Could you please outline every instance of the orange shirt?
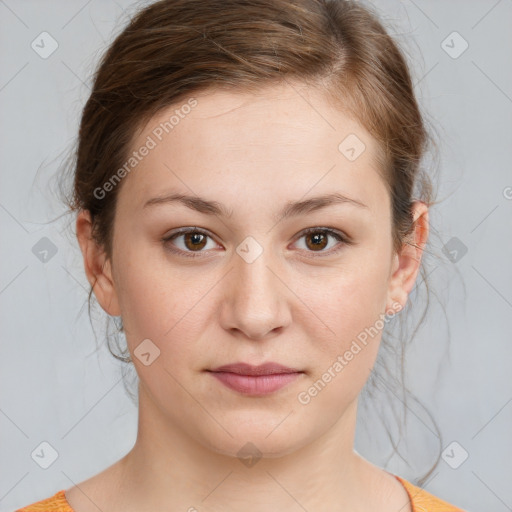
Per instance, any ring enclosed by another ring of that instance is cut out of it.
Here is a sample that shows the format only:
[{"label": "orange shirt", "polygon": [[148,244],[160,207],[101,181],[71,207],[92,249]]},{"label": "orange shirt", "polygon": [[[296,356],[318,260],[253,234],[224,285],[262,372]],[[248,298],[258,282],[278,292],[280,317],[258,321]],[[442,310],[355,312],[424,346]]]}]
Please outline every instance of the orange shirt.
[{"label": "orange shirt", "polygon": [[[401,482],[408,494],[412,504],[412,512],[466,512],[461,509],[454,506],[446,502],[405,480],[400,477],[393,475]],[[52,496],[17,510],[14,512],[75,512],[68,503],[65,496],[65,490],[61,490]]]}]

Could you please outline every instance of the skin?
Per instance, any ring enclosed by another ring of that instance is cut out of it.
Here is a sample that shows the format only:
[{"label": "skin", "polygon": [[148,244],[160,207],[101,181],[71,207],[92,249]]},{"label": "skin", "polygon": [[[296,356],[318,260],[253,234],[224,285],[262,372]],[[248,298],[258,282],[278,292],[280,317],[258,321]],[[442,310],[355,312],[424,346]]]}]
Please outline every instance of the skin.
[{"label": "skin", "polygon": [[[75,511],[187,510],[260,511],[265,510],[356,511],[411,511],[407,494],[397,479],[358,455],[353,449],[358,398],[375,362],[381,337],[380,330],[308,404],[299,403],[298,394],[310,388],[365,329],[375,325],[380,315],[403,308],[417,277],[423,248],[428,238],[428,208],[422,201],[414,204],[415,229],[412,240],[398,254],[392,251],[390,199],[376,163],[377,143],[361,125],[330,105],[319,89],[289,84],[265,88],[260,95],[215,91],[196,95],[198,103],[123,180],[116,211],[112,262],[92,240],[89,212],[80,212],[76,226],[87,277],[102,308],[109,314],[122,317],[130,352],[140,379],[138,433],[133,449],[120,461],[65,493]],[[279,391],[260,397],[249,397],[227,388],[204,370],[239,361],[259,364],[270,360],[305,372]],[[303,200],[336,191],[365,204],[367,208],[338,204],[276,222],[274,217],[288,201]],[[177,203],[142,208],[147,200],[173,191],[215,200],[233,212],[230,217],[204,214]],[[206,230],[210,236],[197,253],[183,235],[167,243],[160,240],[178,228],[192,226]],[[311,236],[300,235],[306,227],[336,228],[354,243],[344,245],[330,235],[317,249]],[[367,147],[355,161],[349,161],[337,148],[348,134],[356,134]],[[178,105],[159,113],[133,138],[133,150],[141,147],[158,123],[167,120]],[[146,367],[133,353],[145,338],[160,350],[159,357]],[[249,264],[235,250],[250,235],[264,251]],[[249,441],[263,454],[252,467],[245,466],[236,454]],[[170,252],[170,247],[198,255],[195,259]]]}]

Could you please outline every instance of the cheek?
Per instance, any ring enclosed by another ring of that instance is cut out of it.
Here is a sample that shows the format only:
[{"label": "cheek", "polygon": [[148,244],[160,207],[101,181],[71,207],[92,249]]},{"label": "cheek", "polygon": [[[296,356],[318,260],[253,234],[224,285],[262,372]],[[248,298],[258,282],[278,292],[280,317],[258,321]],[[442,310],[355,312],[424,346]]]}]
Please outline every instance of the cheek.
[{"label": "cheek", "polygon": [[[317,408],[320,414],[327,414],[331,419],[339,417],[350,403],[356,399],[367,381],[375,362],[378,352],[384,323],[381,316],[385,311],[385,285],[379,283],[379,269],[375,268],[373,272],[359,272],[337,278],[329,289],[329,293],[319,294],[315,309],[329,329],[322,329],[326,336],[319,336],[319,331],[310,325],[309,332],[312,342],[310,348],[312,353],[317,358],[313,365],[309,387],[302,389],[302,394],[298,398],[300,403],[314,403],[313,408]],[[315,320],[315,327],[318,328],[318,320]]]},{"label": "cheek", "polygon": [[125,257],[119,259],[119,270],[116,280],[123,323],[128,345],[132,354],[143,340],[149,339],[159,350],[166,368],[180,370],[185,367],[184,362],[193,359],[194,340],[200,337],[203,327],[198,318],[204,306],[205,297],[214,282],[204,278],[191,281],[189,273],[182,273],[162,264],[163,256],[159,261],[151,260],[148,255],[127,252]]},{"label": "cheek", "polygon": [[[383,277],[386,272],[386,262],[368,257],[359,257],[354,265],[347,264],[345,269],[341,269],[327,281],[329,285],[309,296],[311,301],[305,301],[316,315],[309,315],[309,333],[316,351],[323,352],[322,367],[317,365],[317,371],[322,373],[340,356],[345,354],[351,368],[368,367],[372,365],[375,359],[384,325],[383,318],[386,309],[387,283]],[[325,335],[319,335],[318,324]]]},{"label": "cheek", "polygon": [[322,293],[316,295],[320,303],[317,309],[326,313],[333,324],[338,328],[362,327],[372,324],[379,318],[379,314],[385,310],[388,283],[385,278],[387,267],[385,262],[370,258],[363,255],[352,265],[348,264],[328,280],[328,285],[323,287]]}]

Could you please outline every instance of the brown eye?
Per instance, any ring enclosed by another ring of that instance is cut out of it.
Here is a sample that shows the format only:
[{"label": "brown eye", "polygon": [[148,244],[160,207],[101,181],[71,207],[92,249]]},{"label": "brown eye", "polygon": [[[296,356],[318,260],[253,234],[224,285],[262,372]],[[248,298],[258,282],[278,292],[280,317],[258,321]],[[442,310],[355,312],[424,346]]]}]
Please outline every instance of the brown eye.
[{"label": "brown eye", "polygon": [[310,233],[306,235],[305,234],[306,244],[311,250],[323,249],[327,246],[328,242],[328,236],[323,232],[316,232]]},{"label": "brown eye", "polygon": [[[345,245],[350,244],[349,240],[339,232],[329,228],[311,228],[304,231],[298,239],[299,240],[305,239],[305,250],[308,252],[324,253],[327,255],[335,253]],[[339,243],[330,243],[330,239],[333,239]],[[334,246],[340,246],[336,249],[330,250]],[[325,250],[327,246],[329,249]]]},{"label": "brown eye", "polygon": [[201,233],[197,232],[192,232],[184,234],[184,244],[188,249],[193,250],[199,250],[203,248],[206,244],[207,236]]},{"label": "brown eye", "polygon": [[[206,253],[208,249],[217,247],[210,235],[197,228],[188,228],[186,229],[182,229],[167,237],[162,238],[162,241],[168,250],[172,252],[191,257],[203,255],[200,253]],[[207,248],[209,241],[211,242],[212,246]]]}]

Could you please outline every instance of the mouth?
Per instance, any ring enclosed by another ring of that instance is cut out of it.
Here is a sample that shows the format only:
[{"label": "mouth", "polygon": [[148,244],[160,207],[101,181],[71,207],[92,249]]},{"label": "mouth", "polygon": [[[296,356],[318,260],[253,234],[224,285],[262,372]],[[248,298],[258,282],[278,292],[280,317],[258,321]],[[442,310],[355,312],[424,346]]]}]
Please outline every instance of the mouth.
[{"label": "mouth", "polygon": [[277,363],[271,362],[256,366],[245,363],[237,363],[220,366],[212,370],[206,370],[217,380],[229,388],[241,394],[255,396],[263,396],[277,391],[301,376],[305,372],[298,369],[284,366]]},{"label": "mouth", "polygon": [[241,375],[252,376],[257,376],[281,374],[300,373],[301,370],[284,366],[278,363],[270,362],[255,366],[247,363],[239,362],[221,366],[208,371],[217,372],[227,372]]}]

